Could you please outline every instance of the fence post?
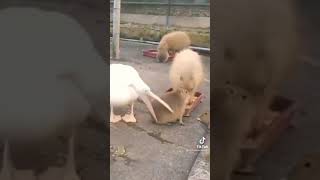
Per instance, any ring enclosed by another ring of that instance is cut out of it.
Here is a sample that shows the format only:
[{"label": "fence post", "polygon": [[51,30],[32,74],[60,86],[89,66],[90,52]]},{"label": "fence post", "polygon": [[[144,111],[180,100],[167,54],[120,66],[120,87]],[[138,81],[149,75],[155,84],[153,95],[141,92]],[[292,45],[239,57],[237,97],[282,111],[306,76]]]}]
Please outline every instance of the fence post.
[{"label": "fence post", "polygon": [[168,6],[166,7],[168,7],[167,11],[166,24],[166,28],[168,31],[169,27],[169,22],[171,11],[171,0],[168,0]]},{"label": "fence post", "polygon": [[112,48],[112,54],[113,58],[118,59],[119,59],[119,50],[120,32],[120,14],[121,4],[121,0],[114,0],[113,17],[113,36],[112,41],[113,39]]}]

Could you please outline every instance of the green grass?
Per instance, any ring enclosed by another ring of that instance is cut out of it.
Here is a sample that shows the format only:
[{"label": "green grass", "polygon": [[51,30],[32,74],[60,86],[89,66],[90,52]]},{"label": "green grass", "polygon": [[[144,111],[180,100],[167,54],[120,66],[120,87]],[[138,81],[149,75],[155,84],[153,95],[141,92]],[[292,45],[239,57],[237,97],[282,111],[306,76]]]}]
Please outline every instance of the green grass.
[{"label": "green grass", "polygon": [[[121,24],[120,33],[120,37],[123,38],[136,39],[140,39],[150,41],[160,41],[161,37],[165,34],[169,32],[178,30],[180,31],[184,31],[188,33],[194,46],[206,47],[210,48],[210,29],[208,28],[196,28],[174,27],[170,27],[167,31],[166,27],[157,25],[147,25],[127,23],[128,24]],[[110,31],[112,36],[112,27],[110,27]]]}]

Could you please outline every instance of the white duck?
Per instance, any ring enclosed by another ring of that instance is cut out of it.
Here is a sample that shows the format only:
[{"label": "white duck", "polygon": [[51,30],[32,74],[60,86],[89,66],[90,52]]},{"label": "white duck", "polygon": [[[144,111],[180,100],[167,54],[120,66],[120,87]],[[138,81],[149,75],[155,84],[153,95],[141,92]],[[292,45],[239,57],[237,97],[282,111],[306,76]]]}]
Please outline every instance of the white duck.
[{"label": "white duck", "polygon": [[[0,20],[1,24],[0,33],[0,60],[0,80],[1,84],[0,95],[0,138],[4,139],[3,165],[0,174],[0,180],[13,180],[14,165],[10,162],[10,143],[17,141],[33,141],[55,135],[64,128],[71,126],[71,135],[69,139],[69,153],[65,170],[62,179],[69,180],[80,180],[75,170],[74,155],[74,131],[75,125],[84,121],[92,107],[98,112],[102,119],[106,119],[106,108],[107,86],[105,76],[105,64],[94,48],[89,36],[77,22],[70,18],[59,13],[47,12],[32,8],[9,8],[0,11]],[[41,28],[37,27],[41,23]]]},{"label": "white duck", "polygon": [[[136,122],[133,111],[134,101],[140,97],[145,104],[153,117],[157,122],[157,119],[150,101],[148,97],[149,96],[160,102],[162,104],[170,111],[173,112],[170,106],[162,100],[156,95],[155,95],[141,78],[136,70],[132,67],[128,65],[118,64],[110,64],[110,106],[111,110],[110,115],[110,122],[114,123],[119,121],[122,119],[127,122]],[[116,116],[113,111],[113,107],[116,107],[128,105],[131,104],[131,109],[130,113],[122,117],[120,116]]]}]

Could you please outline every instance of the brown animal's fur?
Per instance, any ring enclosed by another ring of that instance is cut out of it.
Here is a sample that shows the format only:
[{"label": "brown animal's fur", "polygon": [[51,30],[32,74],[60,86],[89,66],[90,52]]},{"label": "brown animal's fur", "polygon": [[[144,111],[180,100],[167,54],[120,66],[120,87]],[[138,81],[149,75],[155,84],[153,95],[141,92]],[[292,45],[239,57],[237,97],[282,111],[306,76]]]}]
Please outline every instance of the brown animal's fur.
[{"label": "brown animal's fur", "polygon": [[203,67],[200,56],[199,54],[195,52],[190,49],[185,49],[178,53],[175,57],[172,64],[170,69],[169,76],[173,89],[176,90],[180,88],[185,89],[190,93],[190,98],[194,96],[195,92],[196,92],[203,81],[204,79]]},{"label": "brown animal's fur", "polygon": [[228,87],[229,88],[214,89],[215,93],[213,95],[213,134],[214,132],[213,141],[213,153],[214,160],[213,169],[213,179],[225,180],[229,180],[230,175],[237,164],[236,163],[239,159],[240,148],[246,134],[244,133],[249,129],[251,120],[254,116],[255,112],[255,107],[254,103],[253,98],[248,92],[240,88]]},{"label": "brown animal's fur", "polygon": [[173,31],[163,36],[159,44],[158,49],[158,53],[157,58],[160,62],[167,61],[169,54],[168,52],[170,51],[173,53],[175,53],[187,48],[191,45],[191,41],[187,33],[186,33],[182,31]]},{"label": "brown animal's fur", "polygon": [[[223,87],[227,84],[245,89],[252,96],[254,104],[259,108],[256,111],[258,118],[253,119],[264,120],[266,111],[273,97],[282,83],[292,70],[297,61],[297,38],[295,13],[290,0],[216,0],[215,17],[215,44],[216,52],[212,71],[214,75],[213,78],[214,87],[218,88]],[[215,117],[219,116],[215,113],[213,119],[218,119],[214,122],[214,126],[215,137],[220,139],[214,140],[214,147],[223,147],[214,153],[213,157],[217,158],[214,164],[214,179],[225,180],[229,180],[234,159],[227,159],[239,151],[238,147],[239,141],[237,136],[245,134],[246,127],[248,119],[231,116],[229,118],[230,123],[222,123],[220,127],[215,128],[216,121],[225,122],[226,115],[233,113],[226,110],[219,119]],[[261,128],[263,123],[256,121],[254,125],[257,129]],[[213,103],[219,105],[213,97]],[[213,90],[213,94],[219,93]],[[212,95],[216,97],[219,95]]]},{"label": "brown animal's fur", "polygon": [[176,122],[179,119],[180,124],[184,124],[183,123],[182,119],[184,114],[188,98],[188,92],[183,89],[179,89],[181,90],[172,91],[167,93],[160,97],[160,98],[164,101],[171,107],[174,112],[172,113],[161,104],[157,101],[153,100],[152,105],[154,108],[155,113],[158,120],[157,124],[164,124],[172,122]]}]

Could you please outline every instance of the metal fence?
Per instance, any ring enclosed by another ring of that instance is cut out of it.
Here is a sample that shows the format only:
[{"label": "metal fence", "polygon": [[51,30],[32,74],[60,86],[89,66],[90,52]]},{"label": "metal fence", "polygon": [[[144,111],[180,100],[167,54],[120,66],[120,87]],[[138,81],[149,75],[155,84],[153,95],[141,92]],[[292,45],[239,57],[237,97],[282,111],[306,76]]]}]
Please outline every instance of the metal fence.
[{"label": "metal fence", "polygon": [[[183,16],[204,16],[208,17],[210,13],[209,6],[210,8],[210,1],[208,0],[122,0],[121,2],[122,12],[120,13],[126,13],[128,12],[122,10],[131,8],[132,9],[138,9],[143,7],[150,8],[158,8],[156,9],[152,9],[148,12],[142,12],[139,14],[152,13],[157,13],[161,12],[161,14],[156,14],[154,15],[159,15],[166,16],[166,27],[169,28],[170,20],[170,16],[179,16],[183,11],[184,10],[174,11],[175,8],[185,9],[189,8],[187,9],[194,12],[189,12],[189,15],[180,15]],[[206,15],[201,14],[201,12],[193,9],[197,9],[197,8],[201,8],[206,10]],[[113,6],[113,2],[115,1],[110,1],[110,8],[114,7]],[[112,9],[110,9],[110,12],[112,12]],[[112,19],[109,20],[112,21]]]},{"label": "metal fence", "polygon": [[[210,0],[121,0],[120,8],[118,8],[119,1],[110,1],[110,27],[112,27],[110,36],[112,36],[112,51],[113,57],[117,57],[119,54],[119,40],[139,42],[157,45],[163,35],[170,31],[181,29],[184,31],[188,32],[192,41],[192,47],[198,50],[198,51],[209,52],[210,48]],[[121,29],[120,26],[120,19],[116,17],[119,13],[117,9],[121,9],[120,13],[121,21]],[[116,2],[116,7],[114,7],[114,2]],[[114,10],[117,14],[112,14]],[[115,22],[113,22],[113,18],[115,18]]]},{"label": "metal fence", "polygon": [[[151,5],[173,5],[171,6],[178,5],[184,5],[188,6],[193,5],[199,5],[208,6],[210,1],[208,0],[169,0],[165,1],[161,0],[139,0],[141,1],[135,0],[131,1],[129,0],[128,0],[120,2],[123,4],[129,4],[136,5],[140,4]],[[111,4],[113,4],[113,1],[110,1]]]}]

